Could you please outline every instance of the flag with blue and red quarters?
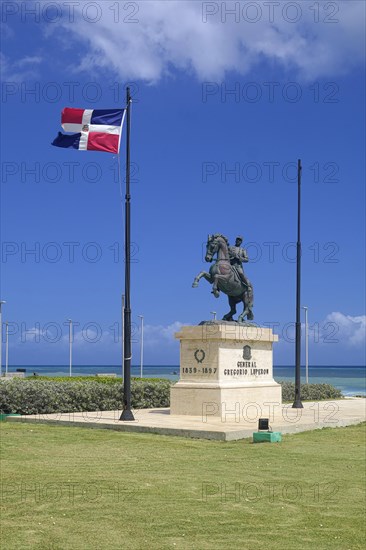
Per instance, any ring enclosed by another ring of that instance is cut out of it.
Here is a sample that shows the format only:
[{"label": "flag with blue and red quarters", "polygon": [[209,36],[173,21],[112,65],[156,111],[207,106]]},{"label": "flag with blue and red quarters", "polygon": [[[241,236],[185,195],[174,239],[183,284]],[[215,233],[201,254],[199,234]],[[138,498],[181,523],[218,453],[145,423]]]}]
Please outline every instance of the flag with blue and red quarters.
[{"label": "flag with blue and red quarters", "polygon": [[114,153],[119,153],[122,129],[125,113],[125,109],[90,109],[64,108],[61,117],[61,124],[63,129],[67,132],[74,132],[71,134],[64,134],[60,132],[51,145],[64,148],[71,148],[81,150],[98,151]]}]

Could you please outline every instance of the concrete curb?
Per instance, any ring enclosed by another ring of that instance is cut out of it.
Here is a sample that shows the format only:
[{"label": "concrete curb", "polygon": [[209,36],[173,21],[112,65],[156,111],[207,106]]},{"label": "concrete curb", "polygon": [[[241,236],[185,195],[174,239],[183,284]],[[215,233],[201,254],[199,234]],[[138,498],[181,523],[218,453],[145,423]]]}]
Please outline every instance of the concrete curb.
[{"label": "concrete curb", "polygon": [[[219,417],[207,417],[204,421],[201,417],[170,415],[169,409],[142,409],[134,411],[136,422],[119,422],[120,411],[97,411],[41,415],[28,415],[8,417],[6,422],[21,422],[37,424],[48,424],[56,426],[65,426],[96,429],[106,429],[129,433],[145,433],[222,441],[233,441],[252,437],[253,432],[257,431],[257,419],[247,419],[239,418],[236,422],[232,420],[232,413],[228,421]],[[296,415],[300,412],[299,417],[289,418],[289,405],[285,405],[269,420],[273,430],[286,434],[292,434],[326,428],[344,427],[361,423],[366,420],[366,400],[354,398],[335,402],[308,402],[304,404],[304,409],[296,409]]]}]

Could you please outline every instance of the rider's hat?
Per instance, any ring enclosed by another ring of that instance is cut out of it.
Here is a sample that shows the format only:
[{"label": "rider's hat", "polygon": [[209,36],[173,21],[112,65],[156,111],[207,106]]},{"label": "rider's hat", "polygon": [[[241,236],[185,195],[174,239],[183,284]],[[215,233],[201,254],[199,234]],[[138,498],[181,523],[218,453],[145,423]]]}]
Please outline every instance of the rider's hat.
[{"label": "rider's hat", "polygon": [[239,236],[236,237],[236,240],[240,240],[243,241],[243,237],[239,235]]}]

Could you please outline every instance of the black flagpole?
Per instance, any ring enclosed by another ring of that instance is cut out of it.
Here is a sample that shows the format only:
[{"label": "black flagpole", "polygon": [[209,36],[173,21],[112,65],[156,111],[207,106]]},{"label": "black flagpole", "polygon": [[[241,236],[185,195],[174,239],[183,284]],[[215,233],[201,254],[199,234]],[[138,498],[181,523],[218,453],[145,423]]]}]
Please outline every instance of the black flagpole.
[{"label": "black flagpole", "polygon": [[124,320],[124,367],[123,390],[123,410],[119,420],[127,421],[131,421],[135,420],[131,409],[131,358],[132,354],[131,345],[131,314],[130,291],[130,202],[131,198],[130,193],[130,117],[131,103],[130,88],[127,86],[126,95],[127,112],[126,145],[126,183],[125,206],[125,297]]},{"label": "black flagpole", "polygon": [[295,356],[296,361],[295,374],[295,399],[292,408],[303,408],[301,400],[301,374],[300,370],[301,362],[301,321],[300,317],[301,309],[301,245],[300,232],[301,226],[300,222],[301,208],[301,173],[302,169],[301,162],[299,158],[298,163],[298,205],[297,228],[297,267],[296,290],[296,333]]}]

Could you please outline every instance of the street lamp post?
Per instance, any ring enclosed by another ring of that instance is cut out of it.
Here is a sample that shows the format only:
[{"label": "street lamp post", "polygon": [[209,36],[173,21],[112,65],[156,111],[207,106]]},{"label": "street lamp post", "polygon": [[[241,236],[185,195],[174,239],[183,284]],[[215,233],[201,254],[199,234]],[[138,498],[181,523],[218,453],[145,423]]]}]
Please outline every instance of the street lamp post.
[{"label": "street lamp post", "polygon": [[122,294],[122,379],[124,379],[124,335],[124,324],[125,306],[125,296],[126,295]]},{"label": "street lamp post", "polygon": [[297,234],[296,257],[296,321],[295,325],[296,329],[295,350],[295,393],[294,402],[292,406],[294,408],[303,408],[303,405],[301,401],[301,308],[300,304],[301,294],[301,240],[300,236],[301,222],[301,177],[302,169],[301,160],[298,158],[297,181],[298,185],[297,202]]},{"label": "street lamp post", "polygon": [[72,320],[70,319],[68,319],[69,325],[69,376],[72,377]]},{"label": "street lamp post", "polygon": [[307,385],[309,383],[308,370],[308,307],[306,306],[302,306],[302,307],[305,311],[305,365],[306,381]]},{"label": "street lamp post", "polygon": [[125,202],[125,289],[124,328],[124,367],[123,390],[123,410],[119,420],[124,421],[135,421],[134,416],[131,410],[131,360],[132,356],[131,341],[131,306],[130,289],[131,267],[131,205],[130,182],[130,138],[131,100],[130,88],[127,86],[126,95],[126,115],[127,119],[126,136],[126,179]]},{"label": "street lamp post", "polygon": [[5,354],[6,352],[5,361],[5,375],[7,378],[8,372],[8,368],[9,350],[9,323],[7,322],[5,323],[6,327],[6,343]]},{"label": "street lamp post", "polygon": [[144,319],[143,315],[142,315],[137,316],[141,319],[141,329],[140,348],[140,376],[142,379],[143,375],[143,346],[144,326]]},{"label": "street lamp post", "polygon": [[0,378],[2,375],[2,334],[3,336],[2,327],[3,327],[2,322],[2,305],[6,303],[5,301],[1,300],[0,301]]}]

